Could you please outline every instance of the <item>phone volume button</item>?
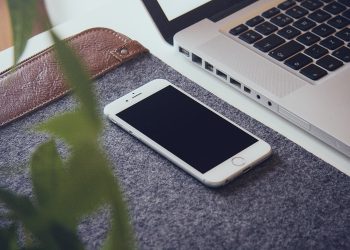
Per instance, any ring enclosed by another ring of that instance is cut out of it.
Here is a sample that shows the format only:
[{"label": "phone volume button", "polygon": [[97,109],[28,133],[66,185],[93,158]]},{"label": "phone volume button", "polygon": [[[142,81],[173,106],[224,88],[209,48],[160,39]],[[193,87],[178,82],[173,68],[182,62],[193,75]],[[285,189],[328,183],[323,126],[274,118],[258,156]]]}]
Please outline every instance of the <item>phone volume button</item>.
[{"label": "phone volume button", "polygon": [[247,172],[251,170],[252,168],[252,166],[251,166],[247,168],[242,171],[242,174]]}]

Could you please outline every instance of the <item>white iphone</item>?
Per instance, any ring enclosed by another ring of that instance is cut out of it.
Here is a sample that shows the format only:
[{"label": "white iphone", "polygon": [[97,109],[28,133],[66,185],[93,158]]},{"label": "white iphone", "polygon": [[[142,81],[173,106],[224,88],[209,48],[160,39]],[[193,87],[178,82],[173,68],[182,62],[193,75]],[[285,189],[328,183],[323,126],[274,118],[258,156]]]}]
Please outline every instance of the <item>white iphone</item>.
[{"label": "white iphone", "polygon": [[149,146],[188,173],[206,185],[213,187],[221,186],[241,174],[246,172],[254,166],[269,157],[271,153],[270,145],[248,132],[170,83],[166,80],[158,79],[148,83],[107,105],[104,109],[104,114],[113,122]]}]

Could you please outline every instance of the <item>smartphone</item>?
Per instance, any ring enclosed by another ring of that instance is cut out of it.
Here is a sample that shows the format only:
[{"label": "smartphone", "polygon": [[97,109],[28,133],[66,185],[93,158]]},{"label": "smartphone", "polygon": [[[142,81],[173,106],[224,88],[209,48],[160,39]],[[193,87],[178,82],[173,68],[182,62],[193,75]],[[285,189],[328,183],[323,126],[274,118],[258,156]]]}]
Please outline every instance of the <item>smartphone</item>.
[{"label": "smartphone", "polygon": [[206,185],[212,187],[221,186],[250,169],[270,156],[271,152],[270,145],[205,105],[164,79],[156,79],[105,106],[104,114],[113,122],[165,157],[179,167]]}]

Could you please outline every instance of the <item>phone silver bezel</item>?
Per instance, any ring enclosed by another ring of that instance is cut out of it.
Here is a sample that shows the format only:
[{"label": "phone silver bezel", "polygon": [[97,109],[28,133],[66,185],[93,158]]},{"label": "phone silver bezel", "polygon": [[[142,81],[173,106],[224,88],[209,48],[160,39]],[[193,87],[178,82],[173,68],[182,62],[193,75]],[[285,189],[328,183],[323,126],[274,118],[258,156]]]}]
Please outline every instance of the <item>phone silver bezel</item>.
[{"label": "phone silver bezel", "polygon": [[[197,100],[185,92],[169,82],[163,79],[156,79],[140,87],[107,105],[104,109],[104,114],[113,122],[165,157],[188,173],[190,174],[203,183],[208,186],[215,187],[223,185],[238,176],[265,159],[271,154],[271,146],[248,131],[242,128],[203,103]],[[232,156],[223,162],[207,172],[203,174],[169,151],[118,117],[116,114],[170,85],[216,114],[242,130],[258,140],[257,142],[237,154]],[[240,166],[235,166],[231,160],[235,157],[242,157],[246,162]]]}]

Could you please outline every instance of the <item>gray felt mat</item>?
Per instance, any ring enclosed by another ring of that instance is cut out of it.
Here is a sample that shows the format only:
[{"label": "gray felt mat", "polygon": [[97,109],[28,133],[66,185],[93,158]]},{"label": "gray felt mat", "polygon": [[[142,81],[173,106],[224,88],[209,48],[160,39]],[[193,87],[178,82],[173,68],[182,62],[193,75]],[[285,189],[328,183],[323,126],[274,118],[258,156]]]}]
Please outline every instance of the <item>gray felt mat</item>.
[{"label": "gray felt mat", "polygon": [[[284,137],[224,102],[181,75],[153,56],[147,55],[127,63],[97,80],[96,88],[100,103],[101,115],[104,105],[155,78],[163,78],[167,79],[243,127],[254,133],[272,145],[274,155],[258,167],[232,182],[228,185],[218,189],[207,188],[168,161],[109,121],[105,120],[105,132],[101,139],[111,161],[115,175],[119,178],[127,201],[139,249],[350,249],[350,178]],[[27,163],[31,152],[48,137],[28,130],[34,125],[49,118],[53,115],[74,108],[75,104],[73,97],[68,96],[29,116],[0,129],[0,185],[22,194],[31,195],[31,187]],[[97,248],[105,237],[108,226],[108,210],[102,209],[97,214],[81,222],[80,232],[89,250]],[[61,150],[65,150],[61,142]]]}]

